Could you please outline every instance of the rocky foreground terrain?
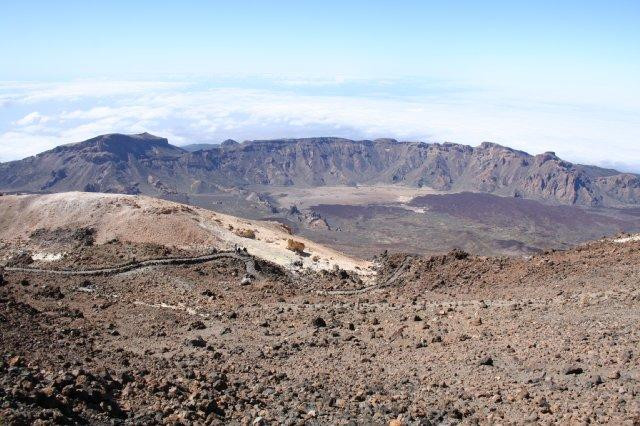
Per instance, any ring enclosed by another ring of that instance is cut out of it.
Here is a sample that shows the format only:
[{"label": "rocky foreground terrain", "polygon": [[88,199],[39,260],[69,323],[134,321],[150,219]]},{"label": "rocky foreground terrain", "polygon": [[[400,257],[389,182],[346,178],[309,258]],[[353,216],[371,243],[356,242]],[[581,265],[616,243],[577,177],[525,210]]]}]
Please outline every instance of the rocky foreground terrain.
[{"label": "rocky foreground terrain", "polygon": [[[376,258],[378,276],[364,279],[339,268],[327,271],[295,270],[252,258],[250,253],[203,262],[156,265],[137,263],[148,259],[185,258],[202,254],[175,246],[118,240],[96,243],[91,228],[35,232],[24,245],[64,247],[64,256],[45,256],[19,250],[18,242],[5,242],[2,251],[4,268],[0,290],[0,423],[7,424],[392,424],[640,424],[640,239],[602,240],[561,252],[548,252],[526,258],[491,258],[471,256],[459,250],[432,257],[383,254]],[[128,263],[127,271],[59,275],[27,268],[85,271]],[[254,279],[245,281],[249,257],[256,268]]]}]

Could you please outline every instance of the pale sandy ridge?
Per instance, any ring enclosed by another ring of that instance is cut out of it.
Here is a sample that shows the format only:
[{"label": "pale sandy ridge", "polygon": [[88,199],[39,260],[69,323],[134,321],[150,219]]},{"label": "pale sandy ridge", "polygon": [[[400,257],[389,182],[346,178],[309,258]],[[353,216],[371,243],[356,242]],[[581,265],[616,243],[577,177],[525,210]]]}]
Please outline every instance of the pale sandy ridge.
[{"label": "pale sandy ridge", "polygon": [[[283,226],[275,222],[248,220],[178,203],[142,196],[96,193],[69,192],[41,195],[13,195],[0,197],[0,240],[7,244],[26,243],[31,233],[40,228],[46,229],[92,227],[97,230],[96,243],[102,244],[115,238],[136,243],[154,243],[182,248],[230,250],[237,246],[246,248],[250,254],[288,268],[296,261],[302,262],[303,267],[316,270],[337,267],[365,275],[371,274],[371,262],[351,257],[301,237],[290,235]],[[308,256],[301,256],[285,248],[289,238],[304,242]],[[255,233],[256,239],[243,238],[235,234],[237,229],[252,229]]]}]

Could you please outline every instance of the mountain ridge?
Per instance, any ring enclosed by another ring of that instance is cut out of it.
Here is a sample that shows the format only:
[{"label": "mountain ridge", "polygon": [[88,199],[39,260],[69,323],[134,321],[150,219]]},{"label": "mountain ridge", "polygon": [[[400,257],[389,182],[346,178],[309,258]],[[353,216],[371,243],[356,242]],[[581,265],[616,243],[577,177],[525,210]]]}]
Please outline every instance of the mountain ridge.
[{"label": "mountain ridge", "polygon": [[36,191],[55,192],[77,190],[166,196],[171,195],[214,192],[225,187],[253,185],[316,186],[332,185],[395,184],[454,192],[467,191],[538,200],[553,204],[593,206],[635,206],[640,204],[640,175],[569,162],[561,159],[551,152],[534,155],[491,142],[484,142],[476,147],[452,143],[401,142],[394,139],[354,140],[334,137],[258,140],[239,142],[231,140],[202,149],[191,151],[170,144],[167,139],[144,133],[136,135],[111,134],[98,136],[82,142],[60,146],[25,159],[0,164],[0,191]]}]

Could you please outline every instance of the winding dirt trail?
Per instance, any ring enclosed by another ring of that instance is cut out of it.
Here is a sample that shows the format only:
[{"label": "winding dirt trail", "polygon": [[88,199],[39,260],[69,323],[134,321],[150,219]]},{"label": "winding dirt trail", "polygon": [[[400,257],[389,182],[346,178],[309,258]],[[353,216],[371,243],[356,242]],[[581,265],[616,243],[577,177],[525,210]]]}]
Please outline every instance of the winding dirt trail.
[{"label": "winding dirt trail", "polygon": [[[28,268],[30,267],[5,267],[3,271],[12,272],[20,272],[40,274],[49,274],[67,276],[80,276],[115,275],[139,269],[157,266],[193,264],[203,263],[222,258],[233,258],[244,262],[247,275],[256,278],[260,275],[256,269],[255,265],[255,261],[252,256],[242,254],[236,251],[227,251],[202,256],[173,258],[164,258],[152,259],[124,264],[106,268],[97,268],[76,270],[62,269]],[[356,295],[391,286],[396,281],[400,278],[410,264],[413,258],[408,256],[387,280],[359,288],[346,290],[315,290],[316,293],[322,295]]]},{"label": "winding dirt trail", "polygon": [[5,271],[21,272],[43,274],[53,274],[67,276],[84,276],[107,275],[114,275],[134,270],[148,267],[168,265],[179,265],[203,263],[222,258],[231,258],[240,260],[244,262],[247,274],[256,277],[259,275],[255,267],[255,262],[254,258],[248,255],[244,255],[234,251],[221,252],[208,255],[192,257],[152,259],[115,266],[107,268],[99,268],[79,270],[68,270],[19,267],[4,267]]}]

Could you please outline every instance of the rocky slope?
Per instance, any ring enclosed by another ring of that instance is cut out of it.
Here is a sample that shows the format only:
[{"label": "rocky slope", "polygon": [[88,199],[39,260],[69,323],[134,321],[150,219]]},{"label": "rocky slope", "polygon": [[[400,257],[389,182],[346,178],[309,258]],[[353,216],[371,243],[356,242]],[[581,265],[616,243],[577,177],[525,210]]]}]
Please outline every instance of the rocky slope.
[{"label": "rocky slope", "polygon": [[399,142],[389,139],[355,141],[337,138],[316,138],[237,142],[227,141],[221,145],[191,152],[170,145],[165,139],[146,134],[129,136],[114,134],[97,137],[81,143],[63,146],[20,161],[0,164],[0,189],[7,191],[47,191],[54,192],[76,190],[149,194],[179,198],[185,194],[215,192],[221,187],[253,184],[310,186],[388,183],[412,186],[425,186],[444,191],[470,191],[541,200],[549,203],[591,206],[623,206],[640,204],[640,176],[589,166],[576,165],[562,160],[550,152],[534,156],[492,143],[484,143],[477,147],[445,143]]},{"label": "rocky slope", "polygon": [[[238,277],[245,272],[243,263],[228,258],[201,264],[148,268],[112,275],[66,277],[6,268],[0,284],[0,423],[11,425],[36,424],[200,424],[285,425],[366,424],[387,425],[528,424],[599,424],[636,425],[640,420],[640,296],[639,281],[640,241],[632,238],[616,242],[602,240],[564,252],[549,252],[525,259],[475,257],[459,251],[428,257],[393,255],[379,257],[379,285],[356,293],[350,275],[324,273],[292,274],[278,268],[262,266],[263,276],[249,285],[240,285]],[[55,262],[34,261],[38,267],[79,269],[149,257],[187,255],[169,246],[116,242],[68,247],[66,257]]]}]

